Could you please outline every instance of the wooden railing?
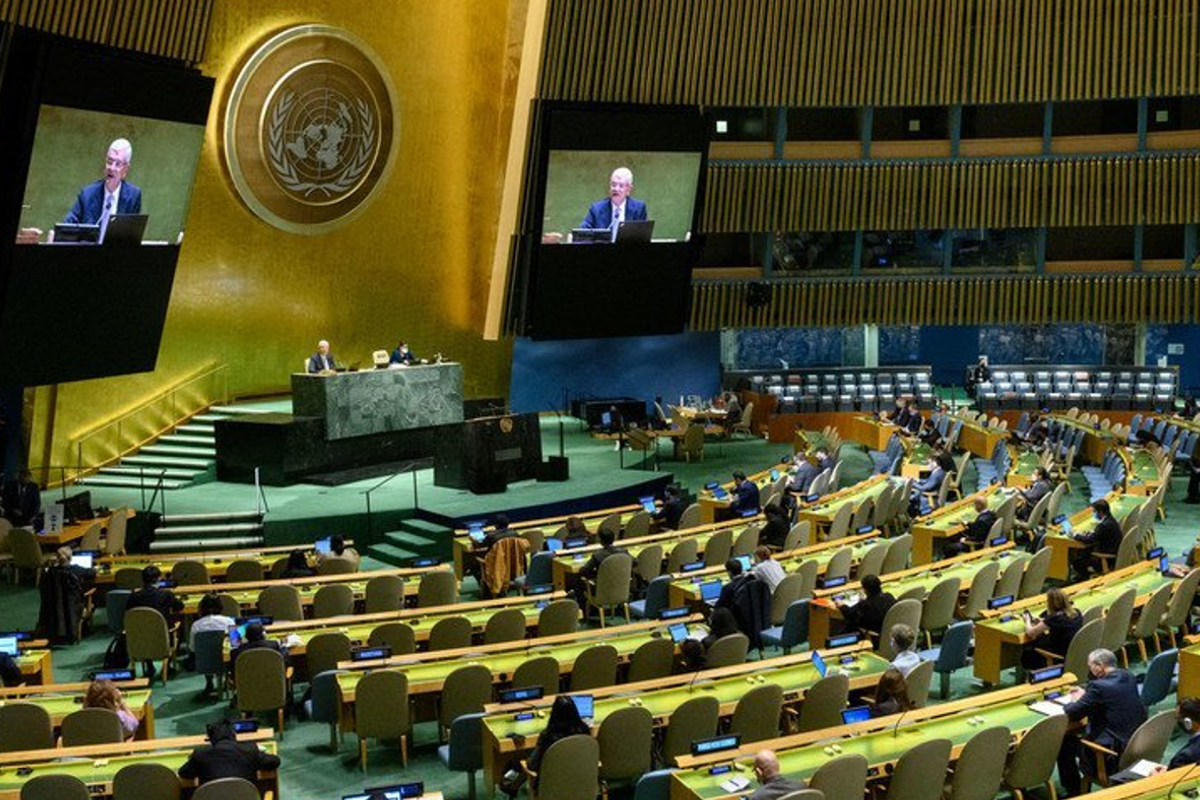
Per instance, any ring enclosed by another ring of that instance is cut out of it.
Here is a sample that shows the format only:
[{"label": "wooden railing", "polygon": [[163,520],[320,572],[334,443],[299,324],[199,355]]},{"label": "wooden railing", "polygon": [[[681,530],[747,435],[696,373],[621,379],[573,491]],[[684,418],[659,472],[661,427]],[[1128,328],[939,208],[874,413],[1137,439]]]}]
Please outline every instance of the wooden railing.
[{"label": "wooden railing", "polygon": [[70,450],[76,457],[74,470],[69,476],[69,480],[76,480],[110,464],[152,442],[214,405],[228,401],[228,367],[224,363],[208,367],[157,393],[134,408],[71,439]]},{"label": "wooden railing", "polygon": [[[1088,275],[1005,278],[1001,277],[922,277],[815,280],[695,280],[692,285],[691,330],[717,330],[728,327],[814,327],[870,324],[889,325],[944,325],[1156,322],[1170,324],[1194,324],[1200,321],[1200,274],[1148,275],[1131,276]],[[767,304],[755,307],[746,301],[751,283],[765,283],[772,288]]]}]

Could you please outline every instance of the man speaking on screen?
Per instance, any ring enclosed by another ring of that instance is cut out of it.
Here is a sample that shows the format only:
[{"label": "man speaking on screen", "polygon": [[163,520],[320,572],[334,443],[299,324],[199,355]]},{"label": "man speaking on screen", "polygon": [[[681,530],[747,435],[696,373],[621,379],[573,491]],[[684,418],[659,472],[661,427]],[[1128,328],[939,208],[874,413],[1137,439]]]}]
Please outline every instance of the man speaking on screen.
[{"label": "man speaking on screen", "polygon": [[610,180],[608,198],[592,203],[580,227],[594,229],[612,228],[614,239],[621,222],[647,220],[647,209],[645,203],[630,196],[633,188],[633,175],[627,167],[620,167],[613,171]]},{"label": "man speaking on screen", "polygon": [[129,170],[133,147],[128,140],[121,138],[112,142],[107,152],[103,179],[89,184],[81,189],[74,204],[62,222],[72,224],[99,224],[101,242],[110,217],[116,215],[139,214],[141,209],[141,188],[124,180]]}]

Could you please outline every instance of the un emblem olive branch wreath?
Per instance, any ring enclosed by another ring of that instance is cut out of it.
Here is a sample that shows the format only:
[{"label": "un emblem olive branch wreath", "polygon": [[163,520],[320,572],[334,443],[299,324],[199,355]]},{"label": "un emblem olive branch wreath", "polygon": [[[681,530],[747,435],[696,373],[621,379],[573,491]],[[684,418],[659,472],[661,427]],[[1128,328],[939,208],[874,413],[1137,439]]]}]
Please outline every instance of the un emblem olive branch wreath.
[{"label": "un emblem olive branch wreath", "polygon": [[334,180],[326,182],[305,181],[297,172],[291,159],[286,156],[285,125],[288,116],[296,100],[295,92],[288,92],[282,95],[272,111],[268,132],[268,154],[270,163],[283,186],[288,190],[308,197],[314,192],[320,191],[328,197],[345,192],[355,186],[362,175],[372,163],[375,137],[374,116],[367,102],[360,98],[354,99],[360,128],[363,132],[358,149],[350,163]]}]

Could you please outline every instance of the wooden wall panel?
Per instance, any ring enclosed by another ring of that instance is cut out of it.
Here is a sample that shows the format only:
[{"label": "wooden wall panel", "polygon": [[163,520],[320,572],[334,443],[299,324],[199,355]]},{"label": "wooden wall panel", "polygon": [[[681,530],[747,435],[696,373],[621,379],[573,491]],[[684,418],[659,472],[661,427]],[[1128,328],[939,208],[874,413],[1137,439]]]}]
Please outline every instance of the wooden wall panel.
[{"label": "wooden wall panel", "polygon": [[195,64],[203,60],[213,0],[0,0],[0,20],[64,36]]},{"label": "wooden wall panel", "polygon": [[829,231],[976,228],[1129,226],[1139,224],[1184,224],[1200,222],[1200,155],[1192,153],[1069,158],[952,161],[726,164],[710,163],[701,229],[707,232]]},{"label": "wooden wall panel", "polygon": [[1176,275],[970,278],[847,279],[828,281],[774,281],[771,303],[757,310],[744,303],[750,281],[694,281],[691,330],[717,330],[727,327],[778,327],[841,326],[865,324],[908,325],[1038,324],[1080,322],[1113,323],[1148,322],[1171,324],[1200,322],[1200,275]]},{"label": "wooden wall panel", "polygon": [[[540,94],[547,99],[596,100],[762,106],[910,105],[1025,102],[1187,94],[1200,92],[1200,40],[1196,0],[754,0],[552,0]],[[666,58],[630,57],[648,53],[666,54]]]}]

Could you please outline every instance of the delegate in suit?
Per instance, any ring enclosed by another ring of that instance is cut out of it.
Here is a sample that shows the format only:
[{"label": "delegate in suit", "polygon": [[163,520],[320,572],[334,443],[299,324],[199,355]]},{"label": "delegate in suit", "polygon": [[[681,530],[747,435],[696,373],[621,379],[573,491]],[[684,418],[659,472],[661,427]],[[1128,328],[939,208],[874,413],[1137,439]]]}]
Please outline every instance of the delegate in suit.
[{"label": "delegate in suit", "polygon": [[648,219],[646,203],[630,196],[633,188],[633,176],[628,168],[622,167],[615,170],[611,175],[608,197],[591,205],[580,227],[592,229],[602,229],[614,227],[614,223],[626,221],[642,221]]},{"label": "delegate in suit", "polygon": [[103,179],[91,183],[81,189],[72,207],[62,221],[71,224],[99,224],[101,228],[101,239],[109,218],[114,215],[140,214],[141,210],[141,189],[125,180],[131,163],[132,149],[130,142],[124,138],[113,141],[107,152]]},{"label": "delegate in suit", "polygon": [[307,363],[307,372],[310,374],[318,374],[334,370],[336,361],[334,356],[330,351],[330,346],[328,340],[320,340],[317,347],[317,351],[314,355],[310,357]]}]

